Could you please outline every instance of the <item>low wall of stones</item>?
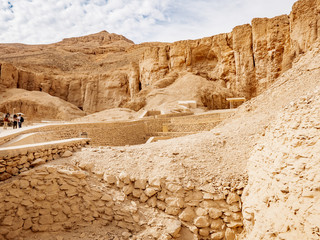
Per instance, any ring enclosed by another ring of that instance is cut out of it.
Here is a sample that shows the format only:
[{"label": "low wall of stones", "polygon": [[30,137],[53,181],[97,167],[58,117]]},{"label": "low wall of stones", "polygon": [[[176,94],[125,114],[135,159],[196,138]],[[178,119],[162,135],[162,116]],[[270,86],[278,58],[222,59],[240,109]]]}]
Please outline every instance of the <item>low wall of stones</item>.
[{"label": "low wall of stones", "polygon": [[167,126],[169,132],[194,132],[209,131],[219,124],[222,121],[218,121],[218,120],[214,122],[202,122],[194,123],[180,123],[168,124],[168,128]]},{"label": "low wall of stones", "polygon": [[135,236],[139,239],[186,239],[183,235],[187,233],[198,237],[198,239],[222,239],[233,240],[242,230],[241,197],[243,185],[229,186],[218,192],[207,191],[199,189],[191,184],[183,186],[177,182],[160,179],[137,179],[124,173],[115,176],[107,173],[97,175],[74,167],[52,166],[44,165],[23,173],[19,176],[0,184],[0,239],[15,239],[28,233],[35,232],[63,231],[79,226],[87,226],[92,224],[103,225],[112,225],[123,228],[123,239],[130,239]]},{"label": "low wall of stones", "polygon": [[[129,199],[133,199],[165,213],[176,218],[182,224],[180,225],[185,227],[199,239],[213,239],[218,240],[222,239],[233,240],[237,234],[241,233],[243,229],[241,206],[241,197],[244,185],[243,183],[238,183],[237,186],[229,186],[221,187],[220,192],[212,189],[205,191],[201,187],[197,187],[190,183],[183,187],[179,181],[168,181],[164,179],[136,179],[123,172],[117,177],[112,175],[104,174],[104,180],[109,184],[115,184]],[[177,231],[172,237],[179,237],[179,231]]]},{"label": "low wall of stones", "polygon": [[166,125],[170,123],[170,119],[150,119],[146,120],[143,120],[144,124],[145,124],[146,130],[148,136],[153,135],[153,133],[162,132],[163,130],[163,125]]},{"label": "low wall of stones", "polygon": [[173,113],[163,114],[155,116],[155,118],[162,119],[167,118],[171,118],[180,117],[193,115],[193,113],[189,112],[185,112],[187,113]]},{"label": "low wall of stones", "polygon": [[94,146],[118,146],[142,144],[147,141],[147,136],[146,128],[144,122],[138,121],[133,122],[124,122],[102,123],[94,123],[76,124],[54,125],[44,129],[44,131],[48,130],[48,134],[55,139],[63,139],[79,137],[79,135],[83,132],[87,133],[87,135],[91,140],[90,144]]},{"label": "low wall of stones", "polygon": [[20,131],[6,136],[0,137],[0,145],[6,143],[22,134],[37,132],[41,133],[41,138],[51,140],[49,141],[75,138],[79,137],[82,132],[85,132],[91,140],[91,145],[96,146],[116,146],[133,145],[146,143],[148,137],[154,133],[161,132],[163,131],[163,126],[169,126],[167,130],[174,132],[189,132],[208,131],[215,127],[220,122],[211,122],[216,118],[220,120],[231,114],[230,112],[198,115],[183,116],[171,118],[166,115],[160,115],[162,118],[152,118],[129,122],[128,121],[122,122],[96,123],[83,123],[61,124],[52,124],[44,126],[34,127],[30,129],[23,129]]},{"label": "low wall of stones", "polygon": [[[18,133],[15,133],[1,137],[0,138],[0,145],[4,144],[19,136],[20,134],[21,136],[21,132],[16,132]],[[29,130],[27,131],[21,131],[24,133],[28,133],[33,132]]]},{"label": "low wall of stones", "polygon": [[213,113],[206,113],[197,115],[193,115],[182,117],[172,118],[171,121],[173,123],[193,123],[195,124],[199,122],[203,122],[208,121],[223,120],[227,118],[232,115],[235,111],[236,110],[225,110],[221,111],[216,111]]},{"label": "low wall of stones", "polygon": [[89,143],[90,139],[71,139],[65,140],[52,142],[48,142],[39,144],[27,145],[4,148],[0,149],[0,182],[14,176],[18,175],[34,167],[49,161],[62,157],[67,157],[72,155],[72,152],[79,150],[82,147]]},{"label": "low wall of stones", "polygon": [[127,145],[142,144],[147,141],[147,129],[144,121],[134,121],[132,122],[122,122],[100,123],[85,123],[63,124],[52,124],[44,126],[36,127],[29,129],[23,130],[17,133],[8,136],[0,137],[0,145],[13,139],[20,135],[35,132],[40,132],[43,134],[45,133],[47,139],[56,140],[68,139],[73,138],[78,138],[82,132],[88,133],[86,134],[91,140],[91,144],[95,146],[120,146]]}]

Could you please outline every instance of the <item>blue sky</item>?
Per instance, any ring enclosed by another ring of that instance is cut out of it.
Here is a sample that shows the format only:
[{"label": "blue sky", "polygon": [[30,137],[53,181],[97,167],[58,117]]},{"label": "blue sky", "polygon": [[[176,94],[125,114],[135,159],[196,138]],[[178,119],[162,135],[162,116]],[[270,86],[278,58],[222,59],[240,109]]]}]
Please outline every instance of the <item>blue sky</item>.
[{"label": "blue sky", "polygon": [[295,0],[176,0],[44,0],[0,0],[0,43],[16,43],[37,44],[52,43],[60,41],[64,38],[82,36],[98,32],[104,30],[123,35],[137,43],[154,41],[169,42],[188,39],[195,39],[231,31],[233,27],[250,22],[253,17],[272,17],[283,14],[288,14]]}]

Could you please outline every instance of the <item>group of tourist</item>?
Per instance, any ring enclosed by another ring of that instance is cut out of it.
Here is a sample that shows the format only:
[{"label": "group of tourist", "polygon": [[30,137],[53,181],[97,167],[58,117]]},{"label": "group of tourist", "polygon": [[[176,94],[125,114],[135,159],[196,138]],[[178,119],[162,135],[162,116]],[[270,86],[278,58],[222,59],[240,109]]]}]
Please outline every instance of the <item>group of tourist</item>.
[{"label": "group of tourist", "polygon": [[[13,128],[13,129],[17,129],[18,127],[21,128],[22,126],[23,121],[24,123],[24,117],[23,119],[22,114],[13,114],[13,118],[12,120],[13,126],[12,124]],[[10,122],[10,114],[8,113],[7,112],[4,116],[3,120],[4,126],[3,124],[3,129],[7,129]]]}]

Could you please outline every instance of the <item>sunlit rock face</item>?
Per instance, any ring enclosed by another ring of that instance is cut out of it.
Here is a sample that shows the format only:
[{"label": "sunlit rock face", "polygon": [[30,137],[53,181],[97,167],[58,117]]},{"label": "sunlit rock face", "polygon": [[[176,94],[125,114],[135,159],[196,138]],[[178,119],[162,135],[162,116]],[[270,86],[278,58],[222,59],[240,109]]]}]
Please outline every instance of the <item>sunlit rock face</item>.
[{"label": "sunlit rock face", "polygon": [[[284,15],[272,18],[262,18],[252,19],[253,23],[235,27],[231,33],[221,34],[201,39],[181,41],[170,43],[149,43],[135,44],[123,36],[109,33],[105,31],[82,37],[66,39],[58,43],[47,45],[2,44],[0,48],[1,77],[0,82],[1,89],[8,88],[20,88],[31,91],[43,91],[73,104],[86,112],[91,113],[106,109],[125,106],[137,110],[143,107],[154,108],[151,102],[152,97],[161,94],[168,95],[161,100],[164,104],[177,99],[172,96],[172,84],[188,75],[189,82],[183,88],[192,88],[193,81],[201,79],[206,82],[205,86],[197,88],[198,96],[193,99],[186,99],[180,96],[180,100],[197,100],[199,105],[211,109],[228,108],[227,102],[223,100],[227,97],[244,97],[248,99],[259,94],[267,88],[284,72],[290,68],[294,60],[309,49],[319,36],[318,19],[319,0],[302,0],[295,3],[290,15]],[[178,90],[175,95],[179,95]]]}]

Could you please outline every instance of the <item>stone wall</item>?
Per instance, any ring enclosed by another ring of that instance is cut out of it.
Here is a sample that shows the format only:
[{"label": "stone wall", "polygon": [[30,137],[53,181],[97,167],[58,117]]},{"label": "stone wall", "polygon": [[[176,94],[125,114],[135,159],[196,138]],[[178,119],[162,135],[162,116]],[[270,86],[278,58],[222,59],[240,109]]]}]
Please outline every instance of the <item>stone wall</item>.
[{"label": "stone wall", "polygon": [[22,133],[27,133],[31,132],[29,129],[28,131],[24,131],[11,134],[3,136],[4,137],[0,137],[0,145],[2,145],[8,142],[17,137]]},{"label": "stone wall", "polygon": [[[107,172],[100,174],[91,174],[91,169],[89,165],[81,164],[77,166],[42,166],[26,172],[11,180],[0,184],[0,239],[15,239],[20,236],[24,236],[28,231],[37,232],[63,231],[79,226],[87,226],[92,224],[105,226],[111,224],[121,227],[127,234],[124,239],[135,236],[139,239],[182,239],[187,232],[201,239],[224,239],[233,240],[237,234],[242,231],[241,196],[244,184],[238,182],[236,186],[225,185],[218,191],[203,189],[190,183],[184,186],[178,181],[166,179],[140,179],[123,172],[116,176]],[[161,217],[162,224],[158,224],[157,220],[153,221],[157,216]]]},{"label": "stone wall", "polygon": [[221,121],[227,118],[234,113],[234,110],[220,110],[212,112],[211,112],[199,115],[192,115],[173,118],[170,119],[170,122],[164,122],[163,124],[167,129],[170,132],[190,132],[190,133],[194,132],[209,131],[219,124]]},{"label": "stone wall", "polygon": [[76,151],[87,144],[89,141],[89,139],[70,139],[66,140],[30,145],[25,145],[21,146],[4,148],[0,149],[0,181],[3,181],[9,178],[20,174],[29,170],[29,169],[49,161],[57,159],[61,157],[68,157],[72,155],[72,152]]},{"label": "stone wall", "polygon": [[145,121],[135,121],[133,122],[125,122],[95,123],[84,123],[62,124],[51,124],[44,126],[35,127],[33,128],[20,131],[11,135],[0,137],[0,145],[5,143],[13,139],[22,134],[30,133],[35,132],[40,132],[41,134],[45,134],[45,138],[52,140],[58,140],[74,138],[78,138],[81,133],[85,132],[91,140],[91,145],[102,146],[108,145],[111,146],[119,146],[139,144],[145,143],[147,141],[146,136],[148,131],[144,122]]},{"label": "stone wall", "polygon": [[174,118],[171,119],[171,123],[193,123],[195,124],[199,122],[203,122],[218,121],[220,120],[221,121],[229,117],[234,113],[236,112],[236,109],[230,109],[226,110],[218,110],[201,114],[186,116]]},{"label": "stone wall", "polygon": [[163,130],[163,125],[170,123],[170,119],[166,118],[162,119],[152,119],[144,120],[144,121],[148,135],[152,135],[153,133],[162,132]]},{"label": "stone wall", "polygon": [[168,131],[171,132],[188,132],[193,133],[205,131],[209,131],[218,125],[221,121],[217,120],[218,121],[199,122],[195,124],[193,123],[180,123],[168,124],[167,127]]},{"label": "stone wall", "polygon": [[[37,138],[45,142],[36,143],[29,145],[20,145],[3,148],[0,148],[0,181],[2,181],[26,171],[30,168],[43,163],[47,161],[54,160],[64,155],[65,151],[73,152],[88,142],[86,139],[74,139],[85,132],[90,139],[90,145],[103,146],[119,146],[141,144],[145,143],[150,136],[156,135],[163,130],[164,125],[171,132],[187,132],[208,131],[217,125],[220,121],[219,119],[226,117],[229,113],[207,114],[203,116],[198,120],[198,116],[181,117],[180,121],[178,117],[173,119],[174,124],[170,124],[171,118],[150,119],[130,122],[94,123],[63,124],[42,126],[41,127],[28,129],[0,138],[0,145],[16,138],[22,134],[37,133]],[[198,122],[201,121],[208,121],[206,122]]]},{"label": "stone wall", "polygon": [[[240,201],[243,185],[239,183],[237,186],[229,187],[225,188],[224,191],[204,190],[199,186],[194,186],[191,182],[184,186],[178,181],[162,179],[136,179],[123,172],[115,178],[113,175],[104,174],[104,180],[109,184],[116,184],[119,189],[128,197],[137,200],[141,203],[146,203],[149,207],[156,208],[160,211],[164,211],[167,215],[175,216],[181,222],[181,226],[185,226],[195,235],[202,239],[222,239],[225,237],[228,239],[235,239],[231,237],[242,231],[242,222],[241,205]],[[173,236],[174,237],[179,237],[179,231]]]},{"label": "stone wall", "polygon": [[99,123],[83,123],[71,124],[53,125],[41,128],[40,131],[44,132],[53,139],[56,140],[72,138],[78,137],[83,132],[87,133],[88,136],[91,140],[91,145],[100,146],[119,146],[141,144],[145,143],[147,141],[146,136],[147,134],[145,125],[143,121],[135,121],[133,122],[121,122]]},{"label": "stone wall", "polygon": [[96,146],[120,146],[141,144],[146,143],[149,137],[163,131],[163,126],[170,126],[169,131],[189,132],[206,131],[210,130],[216,126],[219,122],[228,117],[235,111],[233,110],[223,110],[217,112],[205,114],[175,117],[171,115],[164,117],[161,115],[155,118],[148,118],[136,121],[128,122],[90,123],[55,124],[51,124],[44,126],[35,127],[27,129],[8,135],[0,137],[0,145],[1,145],[10,141],[22,134],[37,133],[37,138],[46,141],[61,140],[79,137],[84,131],[91,140],[90,144]]}]

